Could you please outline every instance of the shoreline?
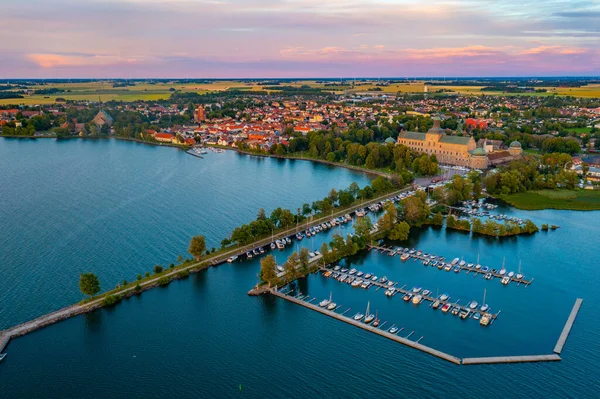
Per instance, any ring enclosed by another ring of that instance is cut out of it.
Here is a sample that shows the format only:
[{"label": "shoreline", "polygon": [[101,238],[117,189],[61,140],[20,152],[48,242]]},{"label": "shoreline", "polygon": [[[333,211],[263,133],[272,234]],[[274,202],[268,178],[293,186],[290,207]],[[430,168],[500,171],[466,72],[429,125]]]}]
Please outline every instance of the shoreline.
[{"label": "shoreline", "polygon": [[208,147],[218,148],[226,150],[230,150],[242,155],[253,156],[285,160],[289,160],[308,161],[322,164],[330,166],[339,167],[367,174],[384,177],[389,179],[393,175],[388,173],[359,167],[351,165],[327,161],[327,160],[289,156],[288,155],[284,156],[271,154],[254,153],[227,146],[213,145],[205,145]]},{"label": "shoreline", "polygon": [[[283,156],[271,154],[266,154],[254,153],[227,146],[213,145],[205,144],[206,147],[216,148],[233,151],[243,155],[286,160],[284,159],[303,161],[309,161],[335,167],[339,167],[361,173],[384,177],[389,179],[393,175],[388,173],[379,171],[361,168],[356,166],[332,162],[324,160],[291,156]],[[133,138],[129,138],[114,136],[106,137],[72,137],[60,138],[60,140],[80,139],[101,140],[113,139],[132,142],[154,146],[176,148],[184,150],[192,148],[194,146],[186,146],[173,144],[169,143],[151,142]],[[56,135],[48,136],[29,136],[7,135],[0,134],[0,138],[35,139],[54,139],[59,140]]]},{"label": "shoreline", "polygon": [[[505,195],[499,196],[490,196],[495,200],[503,203],[508,206],[521,210],[528,211],[555,210],[556,211],[572,211],[587,212],[600,210],[600,192],[588,190],[581,190],[584,197],[594,196],[598,196],[598,204],[586,203],[585,200],[579,200],[577,193],[574,198],[566,198],[562,199],[556,198],[551,198],[533,191],[528,191],[521,193],[512,194],[509,196],[528,196],[520,201],[516,197],[511,198]],[[576,193],[580,192],[577,190],[562,190],[565,194],[568,191]],[[561,193],[561,191],[556,189],[556,193]],[[571,203],[572,200],[576,202]]]}]

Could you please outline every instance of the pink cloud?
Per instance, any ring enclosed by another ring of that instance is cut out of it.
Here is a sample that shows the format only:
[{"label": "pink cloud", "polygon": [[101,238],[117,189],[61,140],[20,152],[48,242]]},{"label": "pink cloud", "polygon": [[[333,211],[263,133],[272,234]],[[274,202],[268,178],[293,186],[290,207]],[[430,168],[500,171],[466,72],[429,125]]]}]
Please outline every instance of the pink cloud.
[{"label": "pink cloud", "polygon": [[118,56],[108,55],[72,55],[50,54],[43,54],[29,54],[27,58],[42,68],[69,67],[102,66],[107,66],[123,64],[133,64],[138,61],[134,58],[123,58]]}]

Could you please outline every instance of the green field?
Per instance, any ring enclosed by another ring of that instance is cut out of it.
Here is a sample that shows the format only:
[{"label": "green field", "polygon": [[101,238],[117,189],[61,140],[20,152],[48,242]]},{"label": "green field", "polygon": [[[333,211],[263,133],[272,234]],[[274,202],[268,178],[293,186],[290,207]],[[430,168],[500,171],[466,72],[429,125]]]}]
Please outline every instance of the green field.
[{"label": "green field", "polygon": [[[127,87],[113,87],[112,82],[102,81],[79,83],[64,83],[30,87],[31,90],[58,88],[66,92],[50,95],[27,95],[21,99],[0,99],[0,105],[38,105],[54,103],[57,98],[79,101],[109,101],[113,100],[129,102],[141,100],[147,101],[151,100],[168,99],[174,90],[185,92],[193,92],[201,94],[209,92],[238,90],[249,91],[261,91],[265,90],[276,91],[251,82],[231,80],[232,81],[216,81],[208,83],[173,83],[167,82],[149,83],[143,82]],[[335,85],[327,86],[316,81],[302,81],[286,82],[285,85],[297,87],[304,86],[323,89],[330,92],[340,94],[344,91],[351,93],[366,93],[378,89],[377,93],[384,94],[409,93],[424,93],[425,81],[414,81],[403,83],[393,83],[386,86],[377,86],[377,82],[355,82],[354,88],[349,80],[345,80],[343,85]],[[596,84],[575,88],[568,88],[546,87],[549,91],[545,93],[522,93],[509,95],[532,96],[567,95],[579,97],[600,97],[600,85]],[[440,89],[445,89],[453,93],[467,95],[508,95],[502,92],[481,92],[481,86],[435,85],[428,85],[428,92],[432,93]]]},{"label": "green field", "polygon": [[569,132],[571,132],[581,134],[581,133],[590,134],[591,130],[591,128],[587,127],[581,127],[579,128],[569,128],[565,129]]},{"label": "green field", "polygon": [[562,210],[600,210],[600,191],[582,190],[537,190],[503,196],[501,198],[508,203],[516,208],[528,210],[557,209]]}]

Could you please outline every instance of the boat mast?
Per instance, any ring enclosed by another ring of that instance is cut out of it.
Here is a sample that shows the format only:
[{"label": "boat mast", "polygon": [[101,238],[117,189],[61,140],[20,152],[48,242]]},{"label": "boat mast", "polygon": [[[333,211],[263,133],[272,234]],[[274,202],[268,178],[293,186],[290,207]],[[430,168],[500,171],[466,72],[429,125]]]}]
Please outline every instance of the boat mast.
[{"label": "boat mast", "polygon": [[484,291],[483,304],[485,304],[486,296],[486,288],[484,288]]},{"label": "boat mast", "polygon": [[519,263],[518,273],[521,274],[521,261],[522,263],[521,259]]},{"label": "boat mast", "polygon": [[368,301],[368,303],[366,311],[366,316],[369,316],[370,306],[370,301]]}]

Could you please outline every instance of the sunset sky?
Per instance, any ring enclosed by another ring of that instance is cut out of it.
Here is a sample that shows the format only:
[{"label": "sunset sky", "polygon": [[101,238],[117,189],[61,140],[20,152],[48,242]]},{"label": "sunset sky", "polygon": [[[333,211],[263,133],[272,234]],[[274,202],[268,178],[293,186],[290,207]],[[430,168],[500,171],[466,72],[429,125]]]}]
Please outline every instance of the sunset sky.
[{"label": "sunset sky", "polygon": [[128,78],[327,77],[506,76],[600,75],[600,1],[573,0],[569,1],[493,0],[442,1],[434,0],[206,0],[0,0],[0,78],[26,78],[107,77]]}]

